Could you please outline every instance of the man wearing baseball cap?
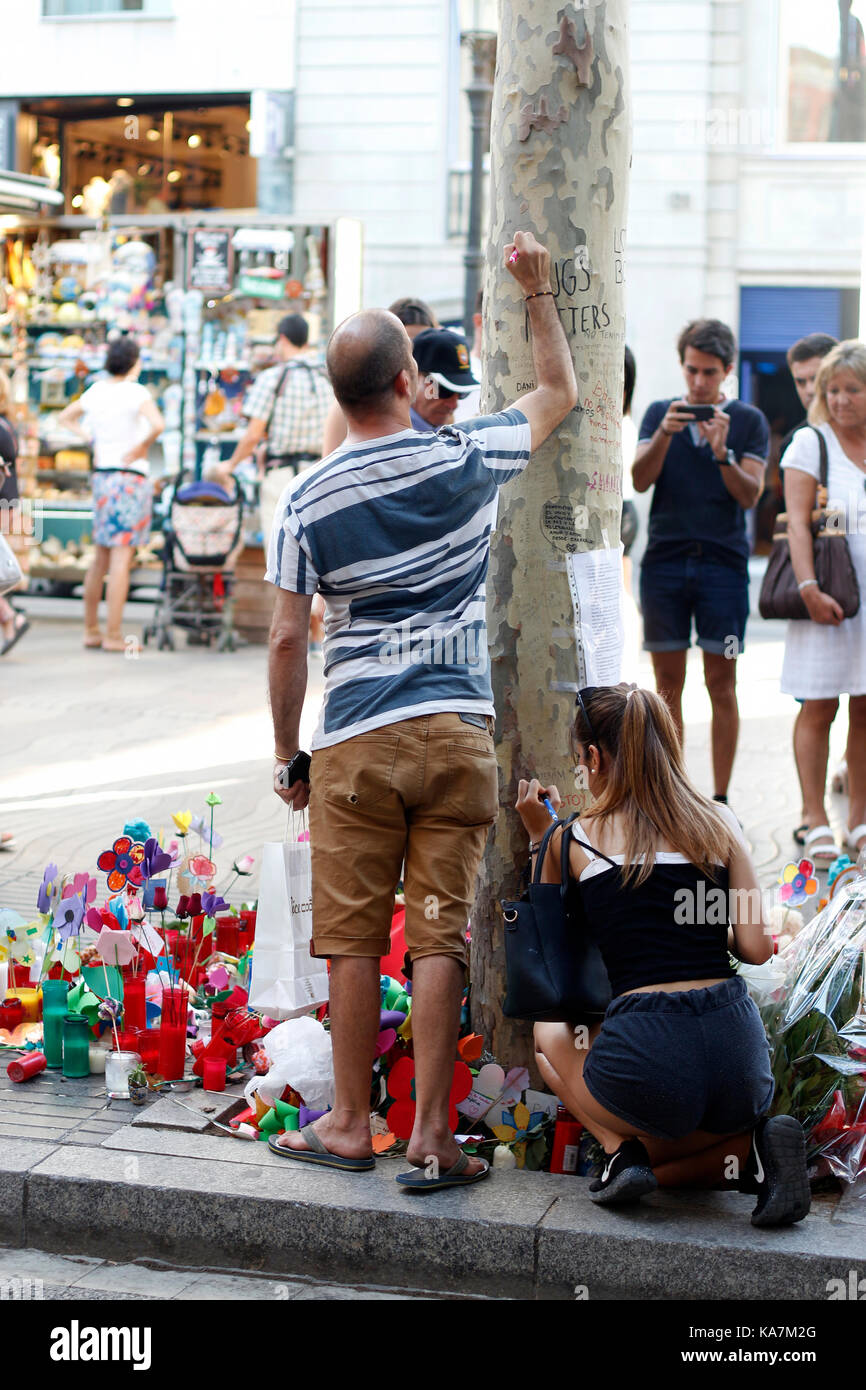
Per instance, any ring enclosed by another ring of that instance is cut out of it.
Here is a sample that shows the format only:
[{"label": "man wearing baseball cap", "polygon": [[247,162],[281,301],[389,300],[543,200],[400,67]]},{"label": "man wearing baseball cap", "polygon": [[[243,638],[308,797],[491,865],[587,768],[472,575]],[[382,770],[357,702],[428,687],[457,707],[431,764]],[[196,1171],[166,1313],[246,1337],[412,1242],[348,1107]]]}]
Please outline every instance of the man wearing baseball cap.
[{"label": "man wearing baseball cap", "polygon": [[471,369],[469,347],[464,338],[447,329],[426,329],[413,339],[412,350],[419,372],[418,389],[414,404],[410,411],[413,428],[423,432],[433,432],[451,421],[459,399],[473,391],[479,384]]}]

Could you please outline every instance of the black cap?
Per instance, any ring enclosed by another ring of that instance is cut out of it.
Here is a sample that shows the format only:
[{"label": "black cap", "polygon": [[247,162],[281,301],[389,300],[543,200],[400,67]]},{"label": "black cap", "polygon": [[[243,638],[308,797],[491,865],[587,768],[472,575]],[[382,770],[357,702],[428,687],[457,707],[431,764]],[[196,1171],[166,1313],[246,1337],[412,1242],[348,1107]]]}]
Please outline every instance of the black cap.
[{"label": "black cap", "polygon": [[449,389],[461,393],[467,393],[479,385],[471,370],[469,347],[465,339],[447,329],[428,329],[415,336],[412,346],[413,354],[420,372],[430,376]]}]

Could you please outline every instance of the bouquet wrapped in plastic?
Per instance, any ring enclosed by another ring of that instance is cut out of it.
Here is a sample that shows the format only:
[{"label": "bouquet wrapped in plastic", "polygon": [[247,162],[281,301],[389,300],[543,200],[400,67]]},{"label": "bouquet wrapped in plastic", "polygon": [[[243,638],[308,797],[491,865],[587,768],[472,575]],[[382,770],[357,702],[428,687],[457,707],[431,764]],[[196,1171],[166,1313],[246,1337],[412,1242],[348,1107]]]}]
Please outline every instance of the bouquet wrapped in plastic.
[{"label": "bouquet wrapped in plastic", "polygon": [[791,1114],[804,1125],[808,1158],[817,1175],[829,1172],[851,1183],[866,1170],[866,994],[864,990],[864,951],[866,947],[866,876],[847,883],[772,962],[774,968],[769,990],[755,991],[772,1048],[776,1089],[772,1112]]}]

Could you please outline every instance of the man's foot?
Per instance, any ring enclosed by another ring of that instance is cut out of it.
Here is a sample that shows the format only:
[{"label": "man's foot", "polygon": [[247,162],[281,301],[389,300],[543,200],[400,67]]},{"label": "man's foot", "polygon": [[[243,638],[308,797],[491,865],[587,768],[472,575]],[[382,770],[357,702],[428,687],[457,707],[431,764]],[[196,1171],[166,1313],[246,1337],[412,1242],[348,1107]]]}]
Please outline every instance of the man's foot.
[{"label": "man's foot", "polygon": [[757,1194],[758,1201],[750,1218],[755,1227],[766,1227],[790,1225],[803,1219],[810,1211],[811,1197],[806,1164],[803,1130],[798,1121],[788,1114],[760,1119],[754,1130],[752,1144],[740,1186],[740,1191]]},{"label": "man's foot", "polygon": [[658,1184],[652,1169],[647,1149],[639,1139],[626,1139],[613,1154],[605,1154],[605,1165],[600,1175],[591,1182],[589,1190],[591,1200],[597,1204],[615,1205],[633,1202],[656,1189]]},{"label": "man's foot", "polygon": [[11,618],[2,625],[3,639],[0,645],[0,655],[4,655],[13,648],[20,638],[29,630],[30,624],[25,614],[19,610],[13,609]]},{"label": "man's foot", "polygon": [[[457,1144],[450,1129],[438,1132],[433,1130],[421,1131],[416,1129],[413,1133],[407,1149],[407,1158],[410,1164],[419,1169],[436,1168],[440,1174],[444,1174],[454,1167],[461,1155],[461,1150]],[[482,1173],[486,1167],[485,1161],[475,1156],[465,1155],[468,1164],[462,1169],[462,1176],[467,1179]]]},{"label": "man's foot", "polygon": [[83,641],[83,646],[87,649],[98,649],[102,647],[103,643],[103,634],[99,628],[87,628],[86,626]]},{"label": "man's foot", "polygon": [[[313,1131],[328,1153],[347,1159],[372,1158],[372,1144],[369,1124],[344,1127],[338,1126],[330,1112],[306,1128]],[[300,1131],[286,1131],[275,1140],[276,1146],[302,1152],[314,1152]]]}]

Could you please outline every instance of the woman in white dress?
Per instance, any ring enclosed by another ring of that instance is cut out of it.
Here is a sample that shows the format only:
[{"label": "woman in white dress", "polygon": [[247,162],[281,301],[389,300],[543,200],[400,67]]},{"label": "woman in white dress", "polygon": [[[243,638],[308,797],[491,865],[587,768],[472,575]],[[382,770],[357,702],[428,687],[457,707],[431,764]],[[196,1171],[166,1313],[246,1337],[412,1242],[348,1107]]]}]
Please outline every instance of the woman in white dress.
[{"label": "woman in white dress", "polygon": [[[849,695],[849,811],[846,847],[853,858],[866,844],[866,344],[853,340],[842,342],[825,357],[817,379],[815,397],[809,411],[810,426],[797,431],[783,458],[785,498],[792,565],[810,618],[788,623],[781,689],[805,702],[795,732],[795,755],[805,795],[805,808],[809,831],[805,839],[805,853],[819,865],[829,864],[839,852],[828,824],[824,802],[830,731],[841,694]],[[820,589],[816,581],[810,519],[817,502],[820,461],[819,431],[828,450],[828,505],[844,513],[848,544],[861,591],[861,605],[855,617],[843,619],[840,604]]]}]

